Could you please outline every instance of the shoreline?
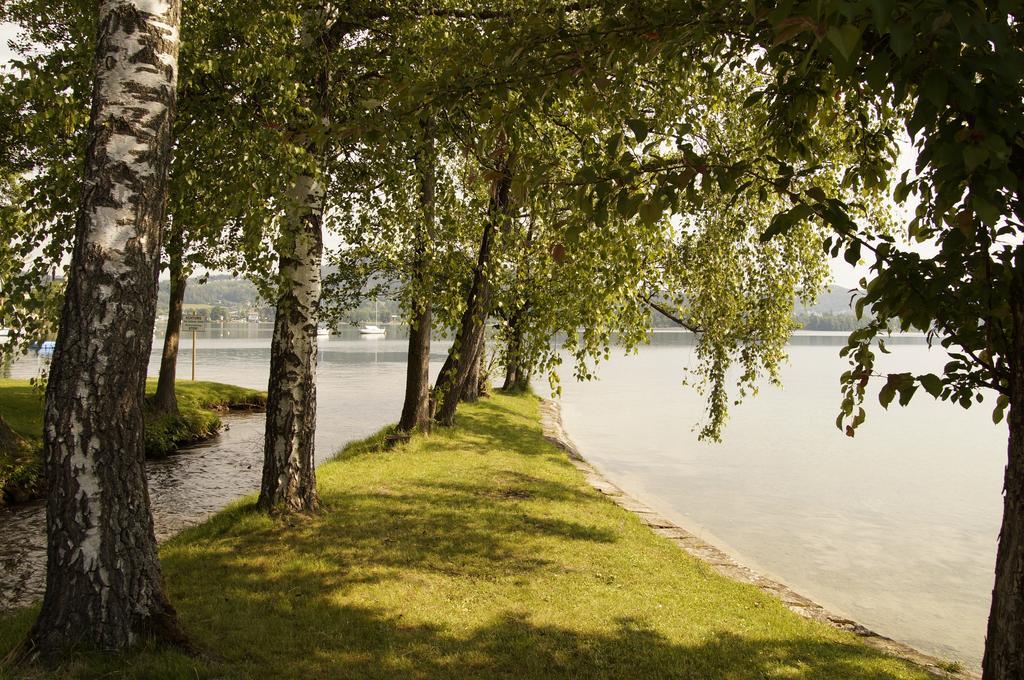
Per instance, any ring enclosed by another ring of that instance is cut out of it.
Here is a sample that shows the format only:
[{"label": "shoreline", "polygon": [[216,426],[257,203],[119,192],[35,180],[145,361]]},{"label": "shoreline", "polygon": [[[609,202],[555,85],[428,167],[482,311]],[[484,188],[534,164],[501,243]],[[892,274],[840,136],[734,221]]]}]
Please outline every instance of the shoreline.
[{"label": "shoreline", "polygon": [[[187,453],[190,448],[212,441],[221,434],[223,427],[221,416],[264,412],[266,407],[265,392],[229,384],[206,381],[177,381],[176,388],[180,411],[175,414],[150,412],[150,400],[156,388],[156,378],[147,377],[145,402],[143,406],[145,422],[145,460],[156,460]],[[17,507],[45,498],[45,481],[42,463],[42,400],[28,380],[0,378],[0,398],[6,399],[9,426],[21,438],[19,447],[10,450],[0,448],[0,507]]]},{"label": "shoreline", "polygon": [[566,452],[570,462],[584,475],[588,484],[621,507],[633,513],[655,533],[668,539],[680,549],[708,564],[719,574],[733,581],[754,586],[781,601],[787,608],[803,617],[825,623],[835,628],[854,633],[867,645],[920,667],[939,678],[957,677],[967,680],[980,680],[980,674],[965,668],[952,672],[948,670],[948,662],[922,652],[906,644],[881,635],[852,619],[834,613],[810,599],[799,594],[782,582],[764,576],[745,566],[717,547],[707,542],[686,528],[664,517],[641,501],[625,492],[585,459],[566,431],[562,421],[560,403],[549,399],[542,399],[540,404],[541,426],[546,439]]},{"label": "shoreline", "polygon": [[[6,528],[0,544],[0,617],[40,601],[44,593],[46,555],[45,496],[28,501],[4,505],[0,503],[0,521]],[[196,497],[186,496],[186,506],[167,502],[168,484],[154,485],[153,480],[161,475],[156,470],[170,464],[172,470],[179,465],[174,459],[186,460],[193,456],[200,461],[209,456],[204,450],[226,433],[245,428],[250,419],[256,415],[250,410],[237,410],[220,414],[225,425],[217,436],[167,456],[145,459],[147,482],[150,492],[155,534],[158,545],[163,545],[185,530],[202,523],[224,508],[258,489],[258,482],[228,496],[219,496],[209,502],[196,505]],[[193,479],[201,483],[203,477],[178,476],[179,481]],[[182,496],[170,492],[174,499],[180,501]],[[199,463],[208,470],[211,464]]]},{"label": "shoreline", "polygon": [[[925,680],[934,676],[920,666],[872,648],[846,632],[791,614],[782,602],[718,574],[650,531],[648,523],[596,492],[563,451],[544,436],[539,398],[498,394],[465,407],[457,426],[429,436],[416,435],[394,449],[386,446],[387,429],[350,444],[317,470],[324,513],[300,522],[282,521],[255,511],[250,495],[161,546],[160,555],[167,591],[194,641],[208,652],[203,658],[144,646],[127,655],[84,655],[76,663],[87,676],[250,678],[254,676],[388,678],[416,674],[426,678],[475,677],[604,677],[755,678],[812,675],[824,678]],[[32,609],[0,616],[0,656],[20,641],[32,624]]]}]

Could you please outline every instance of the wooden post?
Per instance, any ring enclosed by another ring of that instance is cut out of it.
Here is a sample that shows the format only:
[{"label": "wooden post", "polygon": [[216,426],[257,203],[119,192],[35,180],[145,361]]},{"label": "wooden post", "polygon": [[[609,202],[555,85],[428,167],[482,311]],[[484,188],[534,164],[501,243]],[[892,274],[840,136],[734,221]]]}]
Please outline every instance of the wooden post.
[{"label": "wooden post", "polygon": [[204,323],[202,319],[197,313],[191,312],[185,312],[182,317],[181,330],[190,331],[192,335],[192,357],[191,361],[192,367],[192,381],[196,381],[196,357],[197,331],[204,329]]}]

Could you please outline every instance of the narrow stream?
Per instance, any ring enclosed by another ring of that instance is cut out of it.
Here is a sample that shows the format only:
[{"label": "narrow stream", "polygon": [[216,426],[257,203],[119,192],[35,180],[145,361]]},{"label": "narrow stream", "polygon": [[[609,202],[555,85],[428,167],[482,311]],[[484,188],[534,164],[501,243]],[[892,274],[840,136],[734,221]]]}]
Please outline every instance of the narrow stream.
[{"label": "narrow stream", "polygon": [[[259,486],[264,417],[261,413],[223,417],[225,430],[214,440],[190,448],[177,455],[147,462],[146,469],[158,540],[163,541],[185,528],[201,521],[237,498]],[[43,500],[0,510],[3,533],[0,539],[0,611],[30,604],[42,596],[45,583],[45,509]]]},{"label": "narrow stream", "polygon": [[[162,541],[201,521],[239,497],[258,491],[261,476],[264,427],[264,414],[230,414],[222,418],[225,428],[218,437],[160,460],[147,461],[146,468],[157,539]],[[321,342],[317,384],[319,409],[316,439],[318,464],[328,459],[347,442],[366,436],[398,419],[404,391],[407,342],[402,338],[364,339],[350,330]],[[45,505],[40,501],[0,509],[0,611],[21,607],[42,598],[45,582]],[[196,356],[197,378],[266,390],[269,368],[269,324],[235,324],[203,334],[198,340]],[[8,378],[29,378],[37,374],[41,365],[33,354],[13,364]],[[183,338],[178,379],[190,378],[191,340]],[[435,341],[431,358],[432,372],[437,373],[450,343]],[[155,376],[159,366],[159,340],[151,357],[150,374]]]}]

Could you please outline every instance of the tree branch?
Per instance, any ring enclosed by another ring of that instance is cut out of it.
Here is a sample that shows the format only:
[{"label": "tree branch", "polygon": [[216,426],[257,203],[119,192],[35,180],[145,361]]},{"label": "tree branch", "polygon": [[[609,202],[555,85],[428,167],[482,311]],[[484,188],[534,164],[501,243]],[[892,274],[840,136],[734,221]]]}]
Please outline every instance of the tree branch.
[{"label": "tree branch", "polygon": [[641,296],[641,299],[650,307],[662,315],[678,325],[696,334],[703,333],[702,329],[685,321],[671,312],[663,305],[654,301],[650,295],[645,296]]}]

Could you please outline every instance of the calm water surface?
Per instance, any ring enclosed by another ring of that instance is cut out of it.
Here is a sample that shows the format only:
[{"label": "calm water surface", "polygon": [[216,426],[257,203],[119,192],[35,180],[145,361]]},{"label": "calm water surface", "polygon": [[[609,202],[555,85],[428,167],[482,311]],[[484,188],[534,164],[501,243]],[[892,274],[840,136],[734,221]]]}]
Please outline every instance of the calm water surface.
[{"label": "calm water surface", "polygon": [[[981,655],[1000,512],[1006,429],[991,425],[988,404],[966,411],[921,397],[907,409],[870,408],[868,421],[851,441],[833,427],[838,404],[838,377],[846,365],[838,356],[843,336],[794,338],[782,388],[764,387],[760,395],[734,410],[722,444],[698,443],[693,426],[701,420],[703,401],[682,383],[682,368],[695,365],[691,338],[683,334],[659,334],[635,356],[615,356],[601,367],[598,383],[564,383],[562,403],[566,427],[586,456],[625,489],[734,554],[740,561],[786,582],[804,594],[885,634],[939,655],[977,666]],[[321,462],[348,441],[362,437],[398,418],[403,396],[406,342],[399,339],[362,339],[351,331],[321,342],[317,450]],[[243,415],[226,418],[229,429],[214,441],[187,453],[146,464],[158,535],[164,539],[258,488],[262,455],[263,416]],[[38,598],[42,593],[44,553],[41,504],[0,510],[0,610]],[[265,389],[268,376],[270,326],[240,324],[205,334],[198,342],[197,378]],[[890,364],[916,373],[940,369],[945,357],[917,341],[894,345]],[[39,366],[29,357],[13,366],[12,377],[31,377]],[[191,343],[183,340],[178,378],[189,377]],[[436,374],[449,344],[435,342],[432,371]],[[149,368],[154,376],[158,368],[158,341]]]},{"label": "calm water surface", "polygon": [[[938,655],[979,667],[992,584],[1007,434],[1005,426],[992,426],[990,400],[967,411],[920,396],[908,407],[883,411],[876,402],[854,440],[834,428],[839,403],[838,378],[847,365],[838,355],[843,337],[797,337],[791,345],[782,388],[763,387],[759,396],[734,409],[722,444],[698,443],[693,427],[702,418],[703,402],[691,389],[681,387],[682,368],[697,365],[688,336],[660,334],[636,356],[615,356],[600,368],[600,382],[564,384],[562,403],[565,426],[586,457],[626,490],[736,556],[742,562],[786,582],[805,595],[880,632]],[[946,356],[917,342],[895,345],[881,368],[919,373],[941,370]]]}]

